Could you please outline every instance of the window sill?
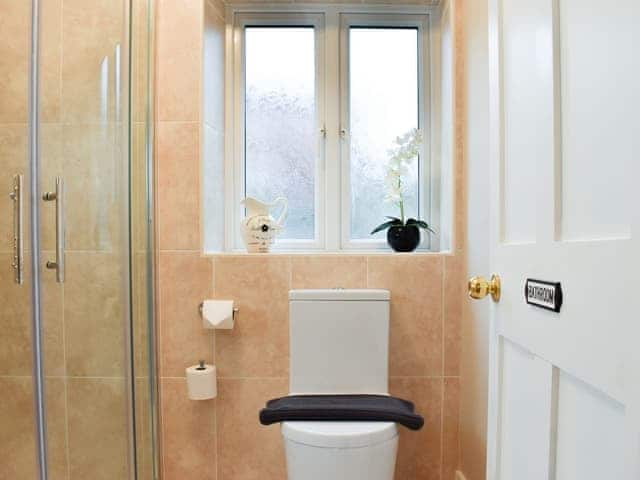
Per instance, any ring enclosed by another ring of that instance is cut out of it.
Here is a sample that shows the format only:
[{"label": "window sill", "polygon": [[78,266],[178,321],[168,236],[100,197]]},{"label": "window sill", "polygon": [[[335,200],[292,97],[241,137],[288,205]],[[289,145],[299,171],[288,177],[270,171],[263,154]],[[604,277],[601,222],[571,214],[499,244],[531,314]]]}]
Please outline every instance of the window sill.
[{"label": "window sill", "polygon": [[377,249],[379,250],[338,250],[334,251],[320,250],[277,250],[266,253],[250,253],[243,250],[236,250],[220,252],[203,252],[204,257],[245,257],[250,256],[265,257],[276,256],[274,257],[288,256],[292,256],[296,257],[301,256],[404,256],[451,256],[455,252],[447,251],[439,251],[419,250],[411,252],[396,252],[389,250]]}]

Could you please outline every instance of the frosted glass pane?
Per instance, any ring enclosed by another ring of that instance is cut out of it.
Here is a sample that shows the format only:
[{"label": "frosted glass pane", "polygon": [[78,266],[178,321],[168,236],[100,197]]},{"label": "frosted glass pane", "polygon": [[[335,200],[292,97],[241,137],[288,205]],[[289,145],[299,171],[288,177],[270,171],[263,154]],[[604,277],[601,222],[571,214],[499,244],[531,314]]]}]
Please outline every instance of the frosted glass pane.
[{"label": "frosted glass pane", "polygon": [[284,231],[280,235],[280,239],[313,239],[315,235],[315,170],[317,135],[315,93],[315,60],[314,29],[301,27],[249,27],[245,29],[246,60],[245,188],[245,194],[268,202],[282,195],[289,200],[289,212]]},{"label": "frosted glass pane", "polygon": [[[386,165],[389,157],[388,152],[395,138],[418,126],[418,29],[382,28],[355,28],[350,28],[350,177],[351,209],[351,239],[370,239],[369,231],[384,221],[385,215],[400,216],[396,205],[384,202]],[[405,177],[405,216],[416,218],[419,214],[419,166],[416,160]],[[376,236],[385,236],[383,231]]]}]

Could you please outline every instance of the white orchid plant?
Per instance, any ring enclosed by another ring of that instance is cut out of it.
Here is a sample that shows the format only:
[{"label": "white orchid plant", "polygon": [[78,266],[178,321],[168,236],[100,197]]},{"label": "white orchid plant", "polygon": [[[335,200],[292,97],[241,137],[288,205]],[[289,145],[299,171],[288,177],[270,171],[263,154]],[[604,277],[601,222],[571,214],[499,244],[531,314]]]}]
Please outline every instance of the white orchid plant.
[{"label": "white orchid plant", "polygon": [[409,171],[409,166],[418,158],[421,148],[423,142],[422,133],[419,129],[415,128],[410,130],[403,135],[396,138],[393,146],[388,152],[390,156],[386,169],[386,176],[385,181],[387,188],[387,193],[384,199],[386,202],[395,204],[399,208],[400,216],[396,217],[387,216],[388,221],[385,222],[376,227],[371,233],[372,235],[388,228],[398,226],[413,226],[424,229],[432,233],[436,232],[425,222],[418,219],[410,218],[405,220],[405,207],[404,203],[405,189],[405,184],[402,178],[407,175]]}]

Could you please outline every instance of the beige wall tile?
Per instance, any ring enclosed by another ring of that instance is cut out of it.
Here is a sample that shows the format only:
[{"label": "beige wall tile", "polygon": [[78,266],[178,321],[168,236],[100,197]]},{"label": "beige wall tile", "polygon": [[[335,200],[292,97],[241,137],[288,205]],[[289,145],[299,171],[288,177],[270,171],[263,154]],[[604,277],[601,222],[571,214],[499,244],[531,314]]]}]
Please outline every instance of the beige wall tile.
[{"label": "beige wall tile", "polygon": [[443,471],[442,480],[455,480],[455,472],[459,464],[459,411],[460,391],[459,378],[444,378],[444,385],[443,427]]},{"label": "beige wall tile", "polygon": [[158,205],[159,244],[161,250],[200,250],[200,221],[199,214],[200,192],[200,160],[199,156],[200,148],[199,132],[201,127],[196,123],[174,123],[160,122],[157,129],[159,190]]},{"label": "beige wall tile", "polygon": [[27,122],[28,114],[28,83],[31,9],[30,2],[20,1],[6,1],[2,2],[2,15],[0,15],[0,30],[3,34],[3,40],[0,44],[0,76],[2,87],[0,91],[0,123],[6,123]]},{"label": "beige wall tile", "polygon": [[218,478],[226,480],[273,480],[286,478],[284,447],[279,425],[261,426],[257,415],[269,399],[286,395],[288,390],[287,380],[283,379],[220,379],[218,385],[219,391],[217,400],[218,444]]},{"label": "beige wall tile", "polygon": [[[116,150],[116,134],[114,125],[89,124],[84,125],[63,125],[63,173],[65,177],[66,238],[66,250],[115,250],[123,247],[127,232],[122,227],[122,219],[126,218],[128,206],[128,185],[126,175],[128,171],[121,171],[120,158]],[[46,221],[52,222],[56,219],[51,212]],[[54,204],[47,206],[53,212]]]},{"label": "beige wall tile", "polygon": [[[66,374],[65,356],[64,348],[65,344],[64,340],[63,297],[63,285],[56,282],[55,271],[43,270],[41,277],[41,318],[43,333],[44,367],[46,376],[63,376]],[[55,258],[55,252],[49,251],[42,251],[42,259]],[[33,362],[28,362],[30,368]],[[28,312],[31,311],[29,307]]]},{"label": "beige wall tile", "polygon": [[[4,401],[0,402],[0,445],[0,479],[27,479],[36,478],[35,449],[33,398],[33,381],[31,377],[17,377],[7,378],[0,377],[0,387]],[[67,478],[65,422],[65,396],[63,379],[47,379],[45,383],[45,400],[47,408],[46,422],[47,430],[49,476],[54,480],[62,480]]]},{"label": "beige wall tile", "polygon": [[366,288],[366,274],[367,270],[366,257],[350,256],[296,256],[292,257],[292,270],[291,289],[338,288]]},{"label": "beige wall tile", "polygon": [[133,14],[131,18],[132,24],[131,29],[133,33],[131,40],[131,89],[133,93],[132,116],[134,122],[144,123],[146,118],[147,101],[151,93],[149,89],[150,83],[148,64],[149,55],[153,58],[152,46],[148,30],[146,24],[148,20],[148,7],[150,2],[147,0],[131,0],[131,6]]},{"label": "beige wall tile", "polygon": [[161,394],[163,399],[162,414],[164,420],[163,429],[163,451],[166,452],[164,459],[164,480],[216,480],[216,411],[215,400],[201,401],[188,400],[186,383],[184,379],[162,378]]},{"label": "beige wall tile", "polygon": [[[98,122],[116,122],[116,113],[121,107],[120,100],[116,98],[115,71],[115,49],[120,44],[122,59],[128,54],[124,50],[126,36],[124,10],[121,3],[110,0],[64,0],[63,4],[62,91],[62,118],[65,123]],[[106,92],[102,94],[102,83],[104,82],[103,65],[108,65],[108,78]]]},{"label": "beige wall tile", "polygon": [[68,414],[70,479],[110,480],[127,478],[128,472],[127,465],[128,461],[127,448],[128,444],[127,425],[127,405],[125,383],[124,379],[69,378],[68,383]]},{"label": "beige wall tile", "polygon": [[[0,177],[0,191],[9,193],[13,187],[13,175],[18,174],[24,175],[24,188],[23,194],[24,210],[23,218],[24,224],[24,240],[27,247],[30,233],[28,212],[30,207],[29,187],[28,124],[0,124],[0,163],[4,173]],[[42,124],[40,129],[41,187],[49,189],[54,187],[56,175],[61,175],[62,142],[61,125],[57,124]],[[0,204],[0,252],[11,252],[13,247],[13,202],[3,200]],[[41,245],[43,249],[53,249],[55,244],[54,213],[54,205],[49,202],[41,202]]]},{"label": "beige wall tile", "polygon": [[29,283],[19,285],[14,283],[13,270],[11,266],[12,254],[1,254],[0,259],[0,303],[1,307],[0,312],[0,349],[0,375],[30,375],[32,370],[31,329],[30,325],[31,305]]},{"label": "beige wall tile", "polygon": [[40,117],[42,122],[61,122],[61,66],[62,44],[62,0],[45,0],[40,3],[41,7],[40,18],[40,60],[39,64],[40,70]]},{"label": "beige wall tile", "polygon": [[135,378],[136,426],[135,436],[136,440],[136,458],[139,480],[146,480],[153,479],[152,473],[153,469],[153,460],[152,425],[150,395],[149,378]]},{"label": "beige wall tile", "polygon": [[[55,182],[57,176],[65,176],[63,169],[63,128],[61,124],[57,123],[46,123],[41,125],[40,130],[40,188],[44,191],[51,191],[55,190]],[[48,202],[40,201],[40,220],[41,248],[47,250],[55,250],[56,241],[55,234],[55,202]],[[67,185],[79,183],[84,184],[84,179],[75,177],[68,172],[67,179]],[[67,211],[69,205],[65,204]],[[65,199],[69,196],[67,192]]]},{"label": "beige wall tile", "polygon": [[215,297],[223,299],[233,299],[239,309],[234,329],[229,331],[218,331],[216,338],[216,359],[219,375],[223,377],[285,377],[288,373],[288,319],[289,257],[280,257],[238,256],[238,257],[217,257],[215,264]]},{"label": "beige wall tile", "polygon": [[66,276],[64,306],[67,375],[110,377],[124,375],[125,345],[124,341],[126,306],[127,297],[125,297],[122,264],[128,260],[117,255],[87,252],[66,252]]},{"label": "beige wall tile", "polygon": [[399,480],[404,479],[429,480],[434,479],[440,479],[441,465],[441,459],[442,379],[424,378],[391,378],[390,383],[390,394],[414,402],[417,411],[425,418],[425,426],[420,431],[413,431],[400,427],[400,437],[395,478]]},{"label": "beige wall tile", "polygon": [[[21,285],[14,283],[11,254],[0,254],[0,320],[0,354],[0,375],[32,375],[32,352],[30,272],[30,256],[26,254],[25,283]],[[41,291],[43,301],[42,307],[43,342],[45,375],[51,376],[65,375],[62,315],[62,287],[55,282],[54,273],[44,272]]]},{"label": "beige wall tile", "polygon": [[[29,216],[30,200],[28,192],[29,184],[28,130],[27,124],[0,124],[0,163],[4,173],[0,177],[0,191],[9,193],[13,187],[13,176],[17,174],[24,174],[24,188],[23,194],[24,210],[23,218],[24,224],[24,240],[27,247],[30,233]],[[40,129],[41,183],[43,188],[52,189],[55,183],[55,176],[62,174],[61,168],[62,150],[62,127],[58,124],[42,124]],[[3,200],[0,204],[0,252],[11,252],[13,247],[13,202]],[[55,244],[54,212],[54,205],[50,202],[41,202],[41,245],[43,249],[53,249]]]},{"label": "beige wall tile", "polygon": [[181,377],[185,375],[185,368],[198,362],[201,358],[210,364],[213,360],[214,332],[203,328],[198,309],[199,303],[212,296],[213,266],[210,258],[203,258],[197,253],[174,253],[162,252],[160,256],[159,277],[161,348],[161,376]]},{"label": "beige wall tile", "polygon": [[[28,186],[29,178],[27,174],[29,169],[27,156],[28,138],[27,124],[0,124],[0,163],[5,173],[0,176],[0,188],[2,192],[11,192],[13,187],[13,174],[25,174],[24,183]],[[12,253],[14,232],[13,223],[13,202],[3,200],[0,204],[0,252]],[[30,203],[26,191],[23,197],[25,204],[25,209],[29,209]],[[0,111],[4,112],[9,105],[3,101]],[[4,89],[0,87],[0,96],[4,96]],[[25,235],[29,235],[29,230],[25,230]],[[0,62],[4,61],[0,53]],[[0,19],[0,24],[5,20]]]},{"label": "beige wall tile", "polygon": [[66,422],[67,424],[66,386],[65,384],[66,380],[61,378],[51,378],[45,380],[46,423],[47,433],[47,437],[48,471],[51,478],[63,480],[68,478]]},{"label": "beige wall tile", "polygon": [[6,479],[21,478],[36,478],[35,457],[35,445],[33,415],[33,398],[32,379],[28,377],[0,378],[0,383],[3,399],[0,403],[0,446],[0,478]]},{"label": "beige wall tile", "polygon": [[[5,0],[1,2],[0,30],[3,34],[3,40],[0,46],[0,75],[2,87],[0,91],[0,123],[26,123],[28,119],[28,89],[31,19],[30,1]],[[41,3],[40,28],[40,117],[43,122],[59,122],[60,102],[61,4],[61,0],[46,0]]]},{"label": "beige wall tile", "polygon": [[154,354],[152,345],[150,343],[151,338],[150,329],[150,324],[154,323],[156,318],[149,318],[153,314],[151,305],[149,303],[149,293],[152,286],[153,279],[148,274],[147,264],[153,261],[152,255],[145,252],[138,252],[133,254],[132,268],[131,275],[132,323],[131,321],[134,348],[133,355],[134,377],[149,377],[149,357]]},{"label": "beige wall tile", "polygon": [[197,122],[200,118],[200,91],[203,19],[204,2],[191,0],[159,0],[157,7],[158,17],[157,62],[157,92],[158,105],[157,120],[162,121],[192,121]]},{"label": "beige wall tile", "polygon": [[442,256],[408,256],[390,255],[386,256],[368,258],[368,287],[389,289],[391,293],[390,355],[390,376],[411,376],[442,375]]},{"label": "beige wall tile", "polygon": [[445,276],[444,283],[445,287],[444,298],[444,375],[449,376],[458,376],[460,371],[460,359],[461,329],[463,302],[466,301],[466,282],[464,276],[464,259],[462,254],[453,257],[449,256],[444,257],[445,271]]}]

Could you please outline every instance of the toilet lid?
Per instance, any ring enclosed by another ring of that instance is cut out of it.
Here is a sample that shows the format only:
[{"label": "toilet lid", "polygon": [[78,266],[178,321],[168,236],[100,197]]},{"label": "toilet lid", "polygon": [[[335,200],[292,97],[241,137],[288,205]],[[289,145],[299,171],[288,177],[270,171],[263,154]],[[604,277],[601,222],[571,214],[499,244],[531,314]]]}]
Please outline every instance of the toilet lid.
[{"label": "toilet lid", "polygon": [[352,448],[368,446],[383,442],[391,439],[398,435],[397,426],[392,422],[343,422],[315,421],[311,422],[297,421],[282,422],[282,433],[285,438],[295,442],[318,447],[337,448]]}]

